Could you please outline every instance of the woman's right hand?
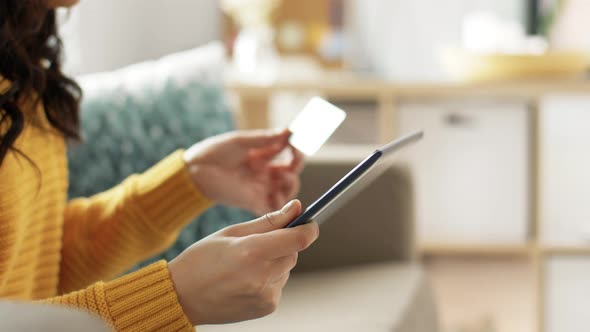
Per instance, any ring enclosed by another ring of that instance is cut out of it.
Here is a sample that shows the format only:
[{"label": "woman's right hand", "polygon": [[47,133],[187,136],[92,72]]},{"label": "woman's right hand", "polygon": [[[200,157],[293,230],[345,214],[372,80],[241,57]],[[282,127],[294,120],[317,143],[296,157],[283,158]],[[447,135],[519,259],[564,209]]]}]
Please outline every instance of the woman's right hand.
[{"label": "woman's right hand", "polygon": [[252,221],[227,227],[194,244],[169,263],[169,271],[177,293],[179,301],[185,313],[193,325],[230,323],[257,318],[270,314],[276,309],[280,299],[282,290],[288,279],[290,271],[296,264],[298,252],[307,248],[319,236],[319,229],[316,222],[288,229],[283,228],[301,213],[301,203],[296,200],[289,202],[281,211],[273,212]]}]

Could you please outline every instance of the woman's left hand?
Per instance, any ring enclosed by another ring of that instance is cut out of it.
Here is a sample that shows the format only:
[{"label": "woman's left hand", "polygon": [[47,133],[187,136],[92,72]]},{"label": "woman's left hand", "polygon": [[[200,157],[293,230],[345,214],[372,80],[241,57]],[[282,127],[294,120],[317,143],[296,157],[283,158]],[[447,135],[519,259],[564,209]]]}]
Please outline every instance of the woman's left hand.
[{"label": "woman's left hand", "polygon": [[[271,211],[277,210],[295,196],[299,189],[299,175],[303,167],[303,157],[302,153],[289,145],[288,140],[290,133],[287,129],[280,132],[269,130],[257,130],[255,131],[237,131],[209,138],[194,145],[185,152],[184,158],[194,183],[206,196],[215,201],[228,205],[246,209],[258,215],[262,215]],[[291,148],[293,158],[288,164],[279,164],[273,163],[273,159],[287,147]]]}]

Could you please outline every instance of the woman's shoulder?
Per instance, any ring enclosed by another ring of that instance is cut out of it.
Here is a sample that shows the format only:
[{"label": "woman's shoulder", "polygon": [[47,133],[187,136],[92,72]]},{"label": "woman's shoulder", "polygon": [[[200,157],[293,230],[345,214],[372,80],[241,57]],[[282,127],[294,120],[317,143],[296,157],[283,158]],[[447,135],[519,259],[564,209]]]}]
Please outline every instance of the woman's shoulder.
[{"label": "woman's shoulder", "polygon": [[[20,97],[16,103],[19,112],[22,112],[26,124],[31,124],[36,127],[40,127],[46,129],[53,129],[46,117],[43,102],[37,93],[33,92]],[[9,95],[14,93],[14,83],[0,74],[0,135],[4,134],[11,126],[11,116],[7,116],[5,106],[1,103],[8,102],[14,102],[8,100],[14,100]]]}]

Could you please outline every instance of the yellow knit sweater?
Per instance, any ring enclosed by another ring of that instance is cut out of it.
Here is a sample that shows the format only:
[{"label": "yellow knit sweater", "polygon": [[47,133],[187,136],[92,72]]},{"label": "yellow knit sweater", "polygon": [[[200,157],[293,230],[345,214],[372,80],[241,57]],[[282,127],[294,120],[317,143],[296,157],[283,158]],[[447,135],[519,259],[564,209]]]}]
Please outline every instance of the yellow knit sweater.
[{"label": "yellow knit sweater", "polygon": [[[15,152],[9,152],[0,167],[0,298],[18,300],[32,300],[81,308],[101,316],[119,331],[189,331],[193,329],[180,306],[165,262],[161,261],[138,271],[119,278],[113,279],[138,261],[162,250],[172,244],[181,228],[189,221],[210,206],[211,202],[195,188],[185,167],[181,151],[177,151],[141,175],[133,175],[115,188],[92,197],[67,201],[66,193],[68,184],[66,150],[63,136],[50,126],[41,105],[34,107],[32,103],[22,103],[25,114],[25,127],[14,146],[34,163]],[[8,90],[10,83],[0,78],[0,95]],[[7,129],[6,122],[0,129],[0,135]]]}]

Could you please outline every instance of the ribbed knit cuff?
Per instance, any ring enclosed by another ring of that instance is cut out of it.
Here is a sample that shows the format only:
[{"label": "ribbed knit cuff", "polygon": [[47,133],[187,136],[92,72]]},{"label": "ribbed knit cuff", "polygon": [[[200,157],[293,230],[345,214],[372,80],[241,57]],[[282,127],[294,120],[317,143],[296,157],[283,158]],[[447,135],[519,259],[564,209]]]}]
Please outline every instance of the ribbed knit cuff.
[{"label": "ribbed knit cuff", "polygon": [[193,182],[183,159],[184,150],[178,150],[139,176],[135,190],[135,202],[142,211],[153,223],[157,230],[164,232],[171,232],[178,229],[213,205],[213,201],[204,196],[198,189]]},{"label": "ribbed knit cuff", "polygon": [[116,331],[195,331],[185,315],[179,302],[165,261],[160,261],[149,266],[104,284],[104,296],[112,323]]}]

